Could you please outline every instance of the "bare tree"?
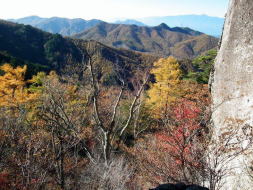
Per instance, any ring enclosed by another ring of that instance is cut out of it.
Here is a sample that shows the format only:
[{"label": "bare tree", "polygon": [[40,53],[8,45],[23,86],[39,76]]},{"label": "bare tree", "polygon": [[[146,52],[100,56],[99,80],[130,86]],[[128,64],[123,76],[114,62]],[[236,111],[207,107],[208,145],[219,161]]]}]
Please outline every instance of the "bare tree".
[{"label": "bare tree", "polygon": [[70,86],[67,84],[62,84],[58,78],[49,78],[44,81],[43,89],[43,93],[40,98],[41,104],[38,109],[39,110],[38,114],[39,118],[45,126],[46,131],[50,134],[50,143],[53,157],[53,161],[55,169],[57,176],[57,181],[61,188],[62,189],[66,189],[66,182],[65,161],[70,153],[71,155],[70,160],[73,160],[73,164],[77,166],[78,154],[77,154],[80,150],[84,150],[89,159],[94,163],[94,159],[91,154],[88,148],[82,135],[84,129],[83,125],[85,112],[85,108],[84,108],[86,104],[84,99],[86,98],[82,91],[80,92],[74,92],[74,95],[70,94],[69,90]]},{"label": "bare tree", "polygon": [[33,126],[27,119],[28,117],[28,112],[25,105],[21,105],[15,109],[15,114],[13,114],[14,109],[6,107],[0,108],[0,133],[4,136],[1,136],[0,145],[0,170],[10,172],[10,176],[14,175],[13,176],[10,183],[12,188],[21,187],[27,189],[39,189],[43,187],[48,181],[48,172],[47,168],[51,168],[50,160],[47,154],[40,154],[49,147],[45,141],[38,128]]},{"label": "bare tree", "polygon": [[[135,93],[131,105],[128,111],[128,116],[123,126],[119,126],[116,121],[119,107],[124,91],[126,87],[125,80],[120,74],[117,75],[119,80],[121,84],[119,92],[111,106],[110,115],[107,119],[108,122],[104,122],[102,119],[102,116],[100,112],[99,100],[100,90],[99,83],[96,77],[96,74],[94,68],[94,64],[95,60],[92,55],[92,53],[86,52],[84,54],[83,50],[79,49],[82,53],[82,55],[88,57],[88,63],[83,62],[83,64],[86,64],[90,75],[91,85],[92,91],[93,91],[92,95],[93,109],[93,117],[95,122],[95,126],[98,128],[102,135],[100,139],[102,145],[103,157],[106,164],[110,160],[110,156],[113,149],[113,145],[115,142],[115,138],[117,137],[120,139],[122,139],[123,134],[130,125],[133,120],[134,116],[137,112],[140,98],[145,86],[149,79],[149,69],[145,72],[144,77],[141,84],[140,83],[139,88]],[[119,73],[122,72],[118,69],[119,67],[117,62],[115,65],[116,70],[115,73]]]},{"label": "bare tree", "polygon": [[126,160],[122,157],[111,157],[110,162],[109,160],[106,164],[104,160],[105,159],[97,159],[96,164],[92,163],[91,163],[87,166],[82,174],[80,181],[80,189],[87,190],[85,189],[104,190],[123,190],[128,189],[127,184],[131,178],[133,174],[133,169],[127,164]]}]

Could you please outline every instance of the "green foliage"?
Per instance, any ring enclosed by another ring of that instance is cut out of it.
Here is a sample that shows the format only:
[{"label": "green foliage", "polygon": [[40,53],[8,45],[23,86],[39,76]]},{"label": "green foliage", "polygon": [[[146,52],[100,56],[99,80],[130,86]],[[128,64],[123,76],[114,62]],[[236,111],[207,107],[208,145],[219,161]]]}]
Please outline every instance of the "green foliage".
[{"label": "green foliage", "polygon": [[45,41],[44,48],[45,56],[47,60],[50,64],[52,69],[58,71],[62,68],[63,68],[66,63],[67,63],[67,59],[71,58],[71,61],[76,62],[80,61],[81,56],[79,51],[73,42],[62,37],[61,35],[57,34],[52,34],[46,42]]},{"label": "green foliage", "polygon": [[54,70],[59,71],[60,68],[63,68],[67,61],[66,61],[70,56],[74,62],[81,61],[81,56],[77,48],[74,43],[70,40],[64,38],[59,35],[55,35],[47,33],[37,29],[30,26],[10,23],[11,22],[0,21],[0,65],[3,65],[4,63],[8,63],[15,67],[20,66],[27,65],[26,78],[30,78],[38,72],[43,71],[48,73],[50,70]]},{"label": "green foliage", "polygon": [[184,77],[184,79],[188,80],[192,80],[197,82],[201,84],[207,84],[209,79],[210,72],[214,63],[214,61],[217,55],[217,50],[214,49],[209,51],[204,55],[202,55],[196,58],[192,61],[193,69],[193,71],[189,71]]},{"label": "green foliage", "polygon": [[63,39],[60,35],[56,34],[55,35],[51,35],[53,36],[46,42],[44,46],[45,50],[46,56],[49,58],[53,57],[54,53],[57,52],[63,43]]},{"label": "green foliage", "polygon": [[32,84],[29,87],[29,92],[35,93],[38,92],[42,92],[43,88],[43,82],[46,78],[46,73],[42,72],[38,72],[37,75],[34,75],[31,80],[28,81]]},{"label": "green foliage", "polygon": [[114,73],[106,73],[104,77],[103,78],[102,84],[105,86],[110,86],[119,85],[120,83],[120,81],[118,79],[116,74]]},{"label": "green foliage", "polygon": [[[25,74],[25,79],[29,79],[33,77],[32,76],[41,71],[48,72],[50,71],[50,67],[49,66],[36,63],[31,63],[33,62],[28,61],[15,57],[14,57],[10,55],[6,52],[1,52],[0,50],[0,66],[1,66],[6,63],[7,63],[14,67],[27,65],[27,72]],[[4,74],[2,73],[4,72],[0,71],[0,75]]]}]

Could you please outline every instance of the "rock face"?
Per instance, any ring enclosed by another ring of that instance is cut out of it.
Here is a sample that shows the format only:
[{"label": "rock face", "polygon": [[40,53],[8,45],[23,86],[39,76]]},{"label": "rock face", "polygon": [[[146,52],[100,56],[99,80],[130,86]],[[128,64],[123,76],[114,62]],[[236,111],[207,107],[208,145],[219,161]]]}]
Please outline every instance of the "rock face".
[{"label": "rock face", "polygon": [[[221,45],[218,55],[215,62],[212,86],[213,108],[213,113],[212,118],[214,126],[214,137],[216,141],[220,141],[228,133],[232,133],[230,143],[236,143],[236,148],[228,150],[228,146],[224,153],[224,158],[227,152],[232,155],[234,154],[234,158],[229,159],[221,168],[226,167],[228,170],[222,182],[224,184],[221,189],[232,190],[243,189],[248,190],[253,189],[252,181],[248,176],[249,167],[251,162],[250,157],[253,157],[249,146],[252,135],[253,117],[253,0],[230,0],[229,9],[226,18]],[[239,148],[244,148],[244,152],[239,153]]]}]

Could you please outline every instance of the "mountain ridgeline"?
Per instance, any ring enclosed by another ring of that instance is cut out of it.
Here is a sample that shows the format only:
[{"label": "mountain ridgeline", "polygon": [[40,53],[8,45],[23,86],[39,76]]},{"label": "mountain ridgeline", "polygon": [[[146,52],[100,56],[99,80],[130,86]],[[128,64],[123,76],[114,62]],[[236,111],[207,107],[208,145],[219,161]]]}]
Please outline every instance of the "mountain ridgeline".
[{"label": "mountain ridgeline", "polygon": [[116,70],[123,74],[126,79],[129,79],[134,72],[140,68],[144,69],[146,65],[150,65],[158,58],[153,56],[143,54],[127,50],[120,50],[113,48],[107,46],[95,41],[87,41],[64,38],[60,35],[47,33],[28,25],[18,24],[1,20],[0,21],[0,64],[9,63],[14,66],[28,65],[28,78],[40,71],[44,71],[48,72],[55,69],[58,73],[75,72],[80,75],[82,74],[82,69],[88,60],[87,52],[91,55],[95,65],[96,71],[102,83],[107,84],[116,82]]},{"label": "mountain ridgeline", "polygon": [[[166,24],[162,24],[156,27],[142,27],[134,25],[110,24],[103,22],[92,28],[71,38],[65,38],[58,34],[53,34],[40,30],[29,25],[18,24],[6,21],[0,20],[0,64],[9,63],[14,66],[23,65],[27,65],[28,69],[27,76],[28,78],[40,71],[48,72],[54,69],[58,73],[69,72],[67,73],[75,72],[79,77],[83,75],[82,72],[85,64],[88,60],[87,51],[90,54],[95,62],[96,72],[102,83],[109,85],[118,83],[116,73],[121,73],[125,78],[129,82],[134,73],[144,70],[159,58],[172,55],[180,59],[194,58],[207,52],[217,46],[218,40],[215,38],[201,33],[188,28],[182,28],[178,27],[170,28]],[[183,70],[186,78],[190,78],[201,83],[206,83],[208,78],[208,74],[203,75],[193,74],[203,69],[195,68],[191,61],[180,61],[180,66]],[[208,67],[205,71],[209,72]]]},{"label": "mountain ridgeline", "polygon": [[28,24],[35,27],[50,33],[63,35],[78,39],[93,40],[100,42],[108,46],[118,48],[126,49],[155,55],[156,56],[164,57],[172,55],[173,56],[180,59],[189,58],[193,58],[207,51],[216,47],[218,43],[218,39],[216,38],[191,29],[186,27],[170,27],[166,24],[163,23],[154,27],[147,26],[140,22],[133,20],[118,21],[118,24],[111,24],[98,20],[91,20],[87,21],[82,19],[71,19],[55,17],[49,18],[43,18],[35,16],[32,16],[10,21],[18,23]]},{"label": "mountain ridgeline", "polygon": [[89,20],[79,19],[81,18],[72,19],[56,17],[48,18],[43,18],[36,16],[29,16],[31,17],[26,17],[18,19],[11,19],[8,21],[17,22],[15,23],[30,25],[45,31],[52,33],[56,33],[60,34],[64,36],[68,36],[76,34],[88,29],[103,21],[95,19]]},{"label": "mountain ridgeline", "polygon": [[22,25],[4,21],[0,20],[0,58],[1,56],[0,63],[10,63],[15,66],[27,64],[28,66],[29,73],[33,74],[39,71],[60,70],[65,64],[67,59],[67,55],[71,55],[76,63],[76,61],[81,60],[81,56],[78,50],[73,43],[69,40],[65,39],[61,36],[57,34],[54,35],[46,32],[44,32],[29,25]]},{"label": "mountain ridgeline", "polygon": [[178,26],[183,27],[188,27],[198,31],[200,31],[206,34],[211,35],[217,37],[221,36],[223,26],[224,22],[224,18],[218,17],[213,17],[205,15],[177,15],[179,16],[174,16],[154,17],[150,17],[138,19],[141,22],[147,25],[151,26],[155,26],[163,22],[167,24],[172,27]]},{"label": "mountain ridgeline", "polygon": [[132,25],[114,24],[110,24],[103,22],[81,33],[74,35],[73,38],[88,40],[95,40],[112,47],[127,49],[157,55],[163,57],[169,56],[171,55],[175,57],[180,59],[187,58],[193,58],[207,51],[216,47],[218,43],[218,39],[214,37],[206,35],[200,32],[187,28],[176,27],[172,28],[163,23],[156,27],[152,27]]},{"label": "mountain ridgeline", "polygon": [[148,26],[143,23],[136,20],[131,19],[127,19],[125,20],[118,20],[113,23],[116,24],[122,24],[131,25],[144,26]]},{"label": "mountain ridgeline", "polygon": [[[217,37],[221,36],[223,24],[224,24],[224,18],[207,16],[208,15],[181,15],[177,16],[152,17],[134,19],[118,20],[113,23],[118,24],[122,24],[142,26],[156,26],[162,23],[166,23],[169,27],[188,27],[206,34]],[[94,26],[99,23],[104,22],[96,19],[89,20],[85,20],[80,18],[76,19],[71,19],[55,17],[49,18],[43,18],[36,16],[29,16],[24,18],[16,19],[12,19],[8,20],[10,21],[23,24],[28,24],[46,31],[53,33],[58,33],[66,36],[75,34],[81,32]]]}]

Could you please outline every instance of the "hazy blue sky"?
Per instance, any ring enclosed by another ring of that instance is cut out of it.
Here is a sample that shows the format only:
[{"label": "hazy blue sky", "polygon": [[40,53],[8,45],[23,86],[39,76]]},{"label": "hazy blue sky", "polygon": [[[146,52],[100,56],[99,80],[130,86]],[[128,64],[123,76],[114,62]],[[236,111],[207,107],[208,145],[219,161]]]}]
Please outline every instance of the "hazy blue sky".
[{"label": "hazy blue sky", "polygon": [[182,14],[204,14],[214,16],[223,17],[227,9],[229,0],[2,0],[0,8],[0,18],[6,19],[9,18],[18,18],[33,15],[37,15],[43,17],[50,17],[55,16],[73,18],[79,18],[90,19],[94,18],[106,20],[112,20],[116,18],[137,18],[155,16],[184,15]]}]

